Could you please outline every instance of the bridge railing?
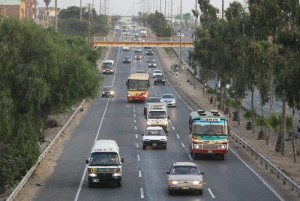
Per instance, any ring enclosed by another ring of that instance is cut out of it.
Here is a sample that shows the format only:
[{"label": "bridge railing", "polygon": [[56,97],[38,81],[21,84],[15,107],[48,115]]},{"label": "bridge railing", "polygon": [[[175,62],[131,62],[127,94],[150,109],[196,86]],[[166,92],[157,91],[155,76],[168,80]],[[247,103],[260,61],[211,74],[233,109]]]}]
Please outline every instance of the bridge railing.
[{"label": "bridge railing", "polygon": [[[178,43],[180,42],[180,38],[178,37],[141,37],[137,38],[131,37],[95,37],[93,38],[92,38],[91,42],[109,42],[128,43],[132,42],[136,43],[137,42],[141,42],[141,43],[145,42],[166,43],[164,42],[173,43]],[[182,37],[181,40],[181,42],[193,42],[193,40],[191,38],[187,37]]]}]

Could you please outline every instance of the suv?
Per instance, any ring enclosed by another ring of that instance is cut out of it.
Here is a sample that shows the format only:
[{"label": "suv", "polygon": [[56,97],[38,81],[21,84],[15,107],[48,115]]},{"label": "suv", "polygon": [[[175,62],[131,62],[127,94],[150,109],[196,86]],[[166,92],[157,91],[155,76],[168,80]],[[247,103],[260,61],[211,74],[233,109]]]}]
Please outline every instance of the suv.
[{"label": "suv", "polygon": [[161,147],[164,149],[166,149],[167,143],[167,138],[166,134],[163,129],[162,127],[158,126],[149,126],[146,131],[142,134],[143,138],[142,137],[143,149],[144,149],[148,146],[157,147]]},{"label": "suv", "polygon": [[104,86],[102,89],[102,98],[106,98],[104,97],[109,98],[113,98],[114,97],[114,93],[113,88],[112,86]]},{"label": "suv", "polygon": [[159,83],[165,85],[165,79],[163,75],[158,75],[154,76],[154,85],[158,84]]},{"label": "suv", "polygon": [[113,60],[104,60],[102,64],[102,73],[105,74],[114,74],[115,70],[114,67],[115,69],[115,64]]}]

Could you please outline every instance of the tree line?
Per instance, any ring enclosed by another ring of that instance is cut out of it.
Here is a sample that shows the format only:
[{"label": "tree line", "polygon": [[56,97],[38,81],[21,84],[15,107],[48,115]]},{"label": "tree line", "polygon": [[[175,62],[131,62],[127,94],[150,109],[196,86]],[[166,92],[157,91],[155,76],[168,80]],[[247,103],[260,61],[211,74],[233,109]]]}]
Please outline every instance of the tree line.
[{"label": "tree line", "polygon": [[[212,6],[209,0],[198,0],[198,4],[201,10],[200,19],[201,26],[197,27],[194,37],[194,51],[189,54],[195,69],[196,65],[200,66],[198,74],[203,82],[213,79],[220,81],[220,106],[223,111],[225,109],[226,85],[231,84],[230,90],[234,92],[234,96],[236,100],[240,101],[244,98],[247,91],[251,92],[251,109],[250,113],[252,122],[255,122],[255,113],[253,103],[254,90],[258,89],[260,93],[260,102],[261,108],[268,103],[271,103],[270,107],[272,111],[272,104],[274,97],[278,100],[282,101],[282,113],[281,118],[275,115],[270,121],[274,125],[275,120],[280,119],[280,134],[277,141],[276,150],[284,154],[285,150],[285,144],[287,117],[287,105],[293,109],[293,117],[295,114],[295,110],[300,108],[300,68],[299,64],[300,58],[300,8],[298,0],[270,0],[262,1],[248,0],[248,10],[244,8],[239,2],[233,2],[226,10],[224,19],[217,18],[218,9]],[[262,108],[259,116],[264,117]],[[255,125],[253,125],[252,131],[255,132]],[[295,133],[292,138],[295,140]]]},{"label": "tree line", "polygon": [[96,67],[96,62],[99,57],[99,51],[92,50],[83,38],[75,36],[67,36],[56,32],[50,28],[45,29],[29,21],[21,21],[14,19],[0,18],[0,112],[1,116],[0,121],[0,193],[17,180],[22,178],[35,162],[40,154],[40,149],[39,144],[43,137],[42,131],[46,128],[47,118],[51,115],[61,113],[65,111],[75,104],[85,98],[97,96],[101,78]]}]

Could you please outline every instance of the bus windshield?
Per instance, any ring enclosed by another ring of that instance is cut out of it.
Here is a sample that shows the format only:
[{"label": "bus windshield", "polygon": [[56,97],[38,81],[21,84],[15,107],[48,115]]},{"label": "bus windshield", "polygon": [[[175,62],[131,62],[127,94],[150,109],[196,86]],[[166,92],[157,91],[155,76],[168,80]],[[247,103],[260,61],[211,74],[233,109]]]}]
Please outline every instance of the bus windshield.
[{"label": "bus windshield", "polygon": [[192,128],[192,133],[195,135],[226,135],[228,134],[227,129],[227,127],[223,125],[214,125],[212,124],[208,125],[204,125],[194,124]]},{"label": "bus windshield", "polygon": [[148,80],[128,80],[128,90],[131,91],[144,91],[148,90],[149,84],[148,85]]},{"label": "bus windshield", "polygon": [[120,162],[118,154],[114,152],[96,152],[91,154],[90,162],[90,166],[116,166],[120,165]]}]

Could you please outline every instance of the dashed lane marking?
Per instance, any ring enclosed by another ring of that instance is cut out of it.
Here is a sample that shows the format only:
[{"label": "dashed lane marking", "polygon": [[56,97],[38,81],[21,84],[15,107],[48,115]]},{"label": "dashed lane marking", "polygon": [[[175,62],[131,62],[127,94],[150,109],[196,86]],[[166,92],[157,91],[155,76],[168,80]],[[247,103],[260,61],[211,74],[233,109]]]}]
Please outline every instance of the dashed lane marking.
[{"label": "dashed lane marking", "polygon": [[177,138],[180,138],[179,134],[176,134]]},{"label": "dashed lane marking", "polygon": [[216,198],[215,197],[213,193],[209,187],[208,190],[210,194],[212,197],[212,198]]}]

